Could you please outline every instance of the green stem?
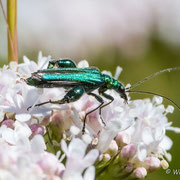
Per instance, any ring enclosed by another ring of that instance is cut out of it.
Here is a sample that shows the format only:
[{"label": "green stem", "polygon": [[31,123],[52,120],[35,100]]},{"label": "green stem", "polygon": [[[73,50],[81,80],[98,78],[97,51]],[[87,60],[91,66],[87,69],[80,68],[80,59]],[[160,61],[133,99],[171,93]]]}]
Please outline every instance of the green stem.
[{"label": "green stem", "polygon": [[17,0],[7,0],[7,17],[8,33],[8,60],[9,62],[14,61],[18,62],[18,49],[17,32]]}]

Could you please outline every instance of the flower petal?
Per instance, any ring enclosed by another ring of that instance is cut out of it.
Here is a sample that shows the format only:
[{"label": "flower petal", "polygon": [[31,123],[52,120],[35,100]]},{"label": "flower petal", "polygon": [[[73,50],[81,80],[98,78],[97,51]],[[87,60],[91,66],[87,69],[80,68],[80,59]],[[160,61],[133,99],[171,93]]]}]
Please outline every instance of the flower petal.
[{"label": "flower petal", "polygon": [[84,174],[84,180],[94,180],[95,178],[95,170],[94,166],[92,166],[88,168],[87,169]]},{"label": "flower petal", "polygon": [[94,149],[92,149],[92,150],[88,152],[88,153],[83,160],[84,163],[86,167],[88,167],[92,165],[93,165],[93,164],[97,158],[99,154],[98,150]]},{"label": "flower petal", "polygon": [[15,116],[16,120],[20,121],[21,122],[25,122],[30,120],[31,119],[31,115],[29,114],[24,114],[26,113],[22,114],[24,113],[20,114],[16,114]]}]

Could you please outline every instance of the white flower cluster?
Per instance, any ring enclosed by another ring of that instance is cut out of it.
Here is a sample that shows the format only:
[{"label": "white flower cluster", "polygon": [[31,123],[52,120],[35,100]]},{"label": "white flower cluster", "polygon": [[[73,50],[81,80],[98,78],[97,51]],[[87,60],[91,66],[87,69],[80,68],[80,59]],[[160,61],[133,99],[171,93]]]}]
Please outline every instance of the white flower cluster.
[{"label": "white flower cluster", "polygon": [[[168,122],[166,115],[173,112],[173,107],[169,105],[166,109],[162,104],[162,98],[154,97],[152,101],[148,99],[131,101],[129,96],[129,103],[126,105],[116,92],[112,91],[106,92],[111,94],[115,99],[111,104],[102,110],[102,117],[106,125],[101,122],[98,111],[92,113],[87,117],[86,130],[84,135],[82,135],[83,119],[86,113],[98,106],[98,102],[92,97],[85,95],[79,100],[73,103],[61,105],[55,105],[49,104],[38,107],[32,107],[36,104],[53,99],[60,99],[64,96],[65,92],[63,88],[38,89],[27,85],[23,79],[31,76],[31,74],[39,69],[46,68],[50,57],[43,57],[40,52],[37,64],[24,57],[24,63],[18,64],[11,62],[9,66],[4,66],[0,71],[1,82],[0,83],[0,119],[1,123],[0,130],[0,179],[59,179],[68,180],[73,178],[78,180],[83,179],[91,180],[100,176],[106,175],[106,171],[110,172],[111,176],[123,177],[126,174],[140,178],[146,177],[147,172],[160,168],[167,168],[169,163],[165,160],[170,160],[172,156],[166,151],[171,148],[172,142],[165,134],[167,130],[172,130],[179,133],[179,129],[171,126],[172,122]],[[114,172],[115,160],[120,162],[122,171]],[[79,63],[77,67],[88,67],[88,62],[84,60]],[[118,66],[115,77],[117,79],[122,69]],[[103,72],[111,75],[109,72]],[[96,162],[95,167],[92,165]],[[30,106],[30,110],[26,110]]]},{"label": "white flower cluster", "polygon": [[[76,138],[71,141],[68,147],[64,140],[62,143],[62,149],[65,154],[63,154],[60,160],[58,159],[60,156],[59,151],[56,156],[53,154],[45,151],[46,147],[44,140],[42,136],[38,134],[31,138],[32,132],[31,128],[25,123],[17,121],[13,122],[10,120],[5,120],[0,129],[0,179],[7,180],[25,180],[23,179],[32,180],[38,180],[42,179],[53,180],[61,180],[72,179],[79,180],[83,179],[85,180],[89,178],[94,179],[95,170],[92,165],[98,156],[98,150],[91,150],[85,157],[85,153],[88,145],[81,140]],[[66,166],[61,162],[65,157],[66,154]],[[82,176],[82,172],[88,167],[83,178]]]},{"label": "white flower cluster", "polygon": [[[12,124],[11,122],[12,127],[8,126],[11,124],[9,122],[5,122],[0,128],[0,179],[6,180],[10,180],[37,179],[41,179],[45,178],[50,179],[51,176],[53,180],[54,179],[58,179],[60,173],[65,169],[63,164],[61,164],[55,156],[51,153],[45,152],[46,146],[43,138],[40,134],[35,136],[30,140],[29,138],[31,134],[31,129],[24,123],[18,122],[20,121],[16,121]],[[9,120],[4,120],[7,121]]]}]

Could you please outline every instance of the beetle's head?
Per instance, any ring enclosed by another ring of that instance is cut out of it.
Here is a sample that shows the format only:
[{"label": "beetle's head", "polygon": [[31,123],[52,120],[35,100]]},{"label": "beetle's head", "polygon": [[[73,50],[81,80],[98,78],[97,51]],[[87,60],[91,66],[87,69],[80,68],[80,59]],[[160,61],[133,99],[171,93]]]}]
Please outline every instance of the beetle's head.
[{"label": "beetle's head", "polygon": [[120,94],[121,99],[122,97],[127,104],[128,99],[126,94],[125,87],[120,83],[119,82],[118,87],[116,91]]}]

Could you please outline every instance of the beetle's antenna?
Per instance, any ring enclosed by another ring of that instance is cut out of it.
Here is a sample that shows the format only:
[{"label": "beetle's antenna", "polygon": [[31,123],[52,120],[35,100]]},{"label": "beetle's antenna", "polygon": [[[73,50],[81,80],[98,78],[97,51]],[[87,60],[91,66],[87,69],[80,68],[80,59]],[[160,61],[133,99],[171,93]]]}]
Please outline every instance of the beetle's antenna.
[{"label": "beetle's antenna", "polygon": [[147,94],[159,96],[163,98],[164,98],[169,101],[173,104],[180,110],[180,106],[179,105],[169,98],[163,95],[158,94],[156,93],[144,91],[135,91],[127,90],[126,92],[130,93],[134,93]]},{"label": "beetle's antenna", "polygon": [[180,67],[173,67],[175,68],[170,68],[159,71],[149,76],[148,76],[142,80],[127,88],[125,89],[127,90],[132,89],[138,86],[148,80],[156,76],[165,72],[172,72],[170,71],[180,70]]}]

